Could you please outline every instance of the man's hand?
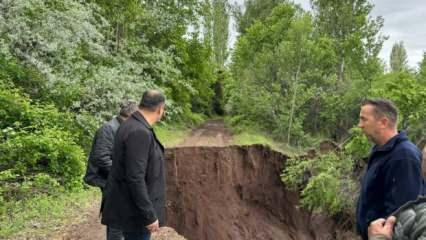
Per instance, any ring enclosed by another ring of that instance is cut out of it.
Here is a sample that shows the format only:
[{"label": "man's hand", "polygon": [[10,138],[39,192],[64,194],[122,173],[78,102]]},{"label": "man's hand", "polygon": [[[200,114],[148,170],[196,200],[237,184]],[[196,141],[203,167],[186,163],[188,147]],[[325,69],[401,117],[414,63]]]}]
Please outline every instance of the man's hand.
[{"label": "man's hand", "polygon": [[159,221],[157,220],[151,224],[146,226],[147,229],[152,233],[156,231],[158,231],[159,227]]},{"label": "man's hand", "polygon": [[392,237],[393,231],[393,227],[396,221],[396,217],[392,216],[386,219],[381,218],[371,222],[368,228],[368,234],[369,238],[375,236],[383,236],[387,238],[385,239],[391,239]]}]

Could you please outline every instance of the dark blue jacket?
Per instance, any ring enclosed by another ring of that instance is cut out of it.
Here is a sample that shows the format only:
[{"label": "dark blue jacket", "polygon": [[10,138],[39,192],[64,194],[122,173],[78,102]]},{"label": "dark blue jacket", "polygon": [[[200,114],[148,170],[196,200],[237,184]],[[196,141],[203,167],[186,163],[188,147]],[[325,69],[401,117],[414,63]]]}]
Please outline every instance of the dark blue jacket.
[{"label": "dark blue jacket", "polygon": [[358,200],[356,215],[357,225],[358,230],[364,240],[368,239],[367,232],[369,223],[374,220],[380,218],[384,218],[388,216],[399,207],[408,201],[416,199],[423,191],[423,180],[421,168],[421,163],[422,155],[419,149],[411,142],[408,139],[405,132],[401,132],[391,139],[383,146],[374,146],[371,152],[366,173],[362,182],[360,196]]}]

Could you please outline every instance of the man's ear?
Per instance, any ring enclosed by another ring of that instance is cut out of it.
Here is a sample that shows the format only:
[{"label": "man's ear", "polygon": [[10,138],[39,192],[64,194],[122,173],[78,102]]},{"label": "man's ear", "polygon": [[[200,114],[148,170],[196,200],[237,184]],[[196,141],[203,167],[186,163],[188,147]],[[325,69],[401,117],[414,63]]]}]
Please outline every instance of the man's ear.
[{"label": "man's ear", "polygon": [[379,122],[380,122],[382,127],[385,128],[389,128],[390,122],[388,118],[384,117],[382,117]]}]

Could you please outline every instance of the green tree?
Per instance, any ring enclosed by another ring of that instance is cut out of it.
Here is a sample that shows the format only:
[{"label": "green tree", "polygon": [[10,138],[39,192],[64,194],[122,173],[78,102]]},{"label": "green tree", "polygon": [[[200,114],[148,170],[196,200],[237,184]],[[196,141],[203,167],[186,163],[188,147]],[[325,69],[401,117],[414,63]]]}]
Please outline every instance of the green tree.
[{"label": "green tree", "polygon": [[212,39],[215,62],[219,68],[223,68],[226,60],[228,56],[228,50],[229,28],[229,20],[230,16],[229,11],[230,8],[227,0],[212,0],[212,16],[213,14],[212,21]]},{"label": "green tree", "polygon": [[[318,28],[319,34],[324,34],[334,40],[334,46],[336,55],[338,60],[336,66],[337,84],[342,85],[345,81],[346,75],[352,72],[354,67],[361,67],[357,65],[369,64],[368,59],[376,59],[385,38],[378,35],[383,24],[383,20],[380,16],[374,19],[369,18],[373,5],[367,0],[344,0],[340,1],[318,0],[311,0]],[[351,79],[346,80],[351,82]]]},{"label": "green tree", "polygon": [[282,79],[287,79],[290,85],[289,88],[290,106],[288,119],[287,142],[291,143],[292,127],[296,110],[296,102],[299,107],[304,105],[304,101],[301,101],[300,95],[303,94],[305,99],[309,99],[310,97],[304,85],[300,83],[302,79],[302,75],[307,69],[308,64],[311,59],[310,55],[312,51],[314,42],[311,37],[313,30],[311,17],[307,14],[301,16],[292,22],[288,30],[287,39],[280,43],[279,49],[280,69],[279,74]]},{"label": "green tree", "polygon": [[406,50],[402,41],[398,42],[393,45],[390,57],[390,63],[391,71],[393,72],[397,72],[401,71],[408,70],[407,62],[407,54]]},{"label": "green tree", "polygon": [[326,90],[321,96],[322,101],[319,103],[322,108],[320,114],[324,128],[328,132],[328,136],[340,141],[348,136],[348,131],[356,121],[358,109],[358,102],[369,93],[372,80],[383,74],[383,65],[378,57],[379,52],[386,37],[381,36],[379,32],[383,24],[383,20],[380,16],[374,19],[368,16],[374,6],[367,0],[346,0],[342,1],[312,0],[313,12],[316,24],[316,33],[330,39],[334,50],[334,54],[336,58],[334,70],[335,75],[329,78],[329,82],[333,82],[336,87]]},{"label": "green tree", "polygon": [[240,121],[260,121],[265,129],[272,132],[277,137],[288,142],[301,144],[307,138],[303,127],[307,113],[310,109],[309,105],[320,90],[319,87],[331,72],[332,63],[334,58],[330,46],[325,38],[318,38],[314,33],[314,25],[310,15],[292,4],[280,4],[274,8],[271,14],[263,21],[257,21],[239,38],[233,57],[232,72],[235,80],[227,86],[226,95],[228,99],[226,109],[232,114],[241,116]]},{"label": "green tree", "polygon": [[412,73],[406,72],[393,72],[395,73],[390,73],[376,79],[373,83],[372,96],[386,98],[391,100],[395,103],[399,110],[399,128],[407,130],[410,134],[410,136],[415,142],[419,143],[423,140],[426,126],[425,127],[426,111],[423,106],[426,104],[426,85],[418,81]]},{"label": "green tree", "polygon": [[236,17],[237,21],[238,31],[243,35],[249,27],[256,21],[263,21],[270,15],[272,11],[276,6],[285,2],[285,0],[244,0],[244,8],[238,8],[234,13]]},{"label": "green tree", "polygon": [[426,83],[426,52],[423,53],[423,58],[421,62],[419,63],[419,67],[417,75],[417,79],[423,83]]},{"label": "green tree", "polygon": [[319,212],[331,216],[343,215],[342,213],[350,215],[355,204],[355,196],[352,194],[355,189],[355,183],[350,177],[352,173],[354,161],[347,155],[343,153],[338,154],[331,153],[318,156],[314,159],[301,159],[297,158],[291,159],[286,163],[286,167],[281,176],[282,181],[289,187],[300,191],[301,195],[301,206],[312,212]]},{"label": "green tree", "polygon": [[113,49],[117,52],[121,50],[123,44],[127,43],[127,38],[134,36],[135,32],[135,24],[141,21],[145,10],[138,0],[113,0],[109,1],[105,0],[92,0],[96,3],[101,6],[104,11],[104,16],[107,16],[110,21],[110,26],[111,30],[109,32],[108,37],[113,45]]}]

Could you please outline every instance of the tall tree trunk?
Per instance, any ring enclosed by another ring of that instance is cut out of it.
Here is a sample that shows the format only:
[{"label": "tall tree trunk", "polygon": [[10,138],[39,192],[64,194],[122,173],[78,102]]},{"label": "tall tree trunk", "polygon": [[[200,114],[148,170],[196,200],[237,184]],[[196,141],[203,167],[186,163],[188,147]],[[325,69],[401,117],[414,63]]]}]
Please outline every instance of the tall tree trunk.
[{"label": "tall tree trunk", "polygon": [[287,142],[288,146],[290,144],[291,136],[291,130],[293,119],[295,109],[296,99],[297,95],[298,85],[297,85],[301,68],[301,63],[298,64],[300,65],[298,65],[294,80],[294,85],[292,101],[290,113],[289,119],[288,134],[287,138]]},{"label": "tall tree trunk", "polygon": [[118,52],[120,47],[120,24],[121,23],[117,22],[116,29],[116,47],[115,45],[116,49],[115,48],[116,52]]},{"label": "tall tree trunk", "polygon": [[339,87],[344,83],[344,79],[345,63],[345,56],[344,51],[342,51],[340,56],[340,60],[338,68],[338,76],[337,89],[341,88]]}]

